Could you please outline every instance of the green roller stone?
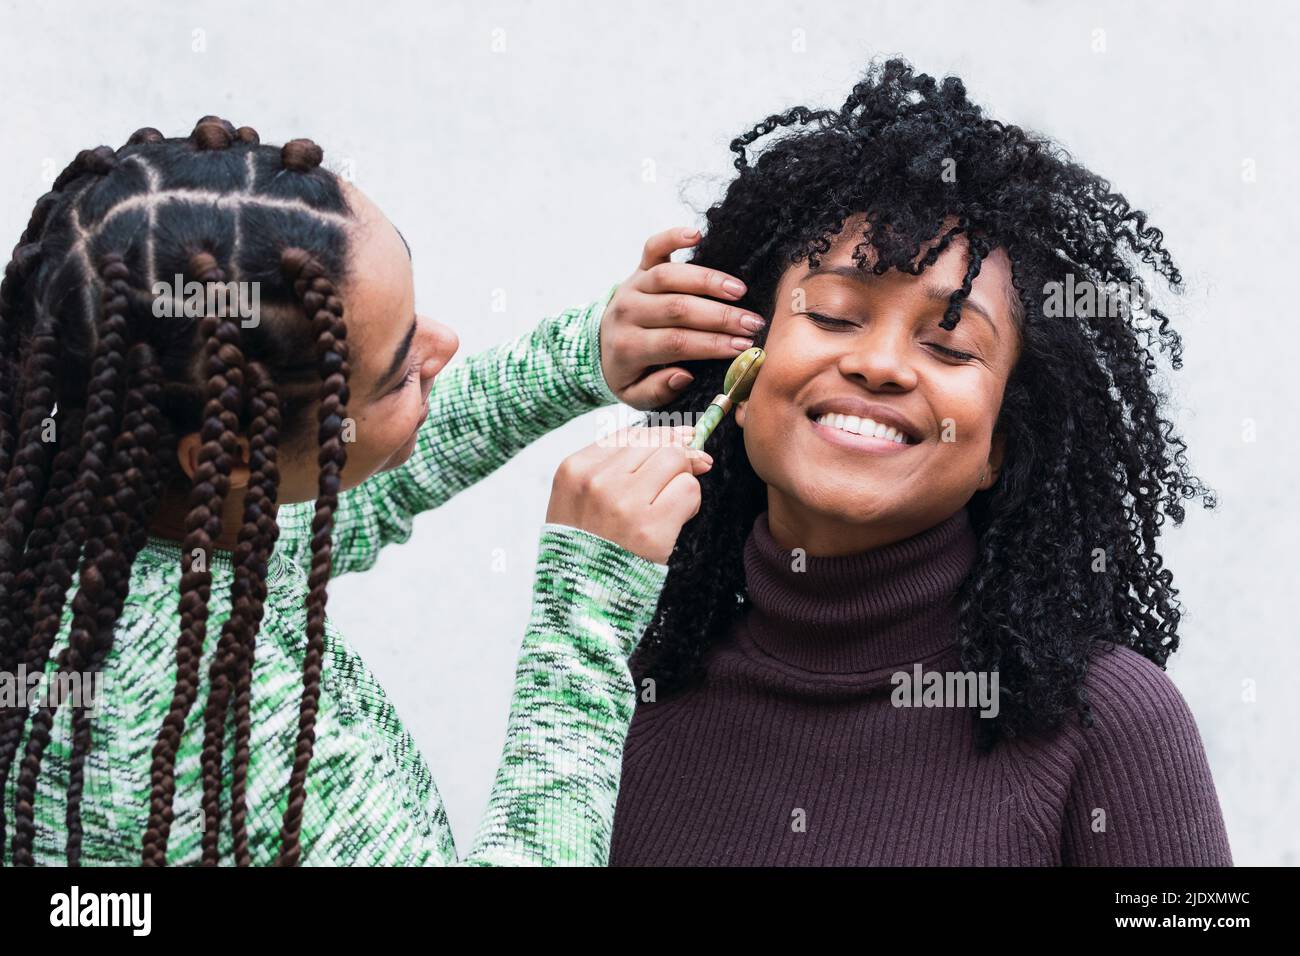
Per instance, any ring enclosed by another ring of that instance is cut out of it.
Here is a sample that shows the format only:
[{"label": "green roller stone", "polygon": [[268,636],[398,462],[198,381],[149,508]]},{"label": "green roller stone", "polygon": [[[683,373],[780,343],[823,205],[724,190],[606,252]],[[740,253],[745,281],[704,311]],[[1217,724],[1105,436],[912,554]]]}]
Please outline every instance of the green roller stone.
[{"label": "green roller stone", "polygon": [[[743,352],[734,359],[724,378],[723,390],[732,407],[748,398],[765,358],[765,351],[759,347],[753,347]],[[706,441],[726,414],[721,406],[712,402],[695,423],[694,436],[688,447],[695,449],[702,449]]]}]

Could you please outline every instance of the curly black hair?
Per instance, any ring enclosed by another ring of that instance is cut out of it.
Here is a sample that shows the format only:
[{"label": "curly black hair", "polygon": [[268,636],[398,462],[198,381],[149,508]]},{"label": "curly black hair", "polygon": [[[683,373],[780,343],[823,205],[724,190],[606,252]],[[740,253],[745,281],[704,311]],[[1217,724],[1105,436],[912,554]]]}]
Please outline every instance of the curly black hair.
[{"label": "curly black hair", "polygon": [[[940,326],[951,330],[985,256],[1001,247],[1011,260],[1022,348],[1005,390],[996,429],[1007,434],[1007,456],[997,482],[966,505],[979,540],[977,563],[958,593],[958,646],[965,669],[999,672],[1000,710],[996,720],[975,720],[978,746],[989,750],[999,739],[1052,730],[1072,711],[1092,726],[1084,681],[1092,651],[1123,644],[1162,666],[1178,645],[1178,593],[1155,545],[1166,513],[1181,525],[1184,499],[1200,496],[1213,509],[1215,494],[1188,471],[1184,444],[1161,413],[1168,396],[1155,387],[1153,345],[1168,351],[1173,369],[1181,368],[1181,339],[1147,294],[1095,316],[1055,317],[1044,307],[1047,284],[1089,281],[1099,288],[1144,288],[1141,271],[1153,272],[1178,292],[1183,280],[1158,230],[1103,178],[1076,163],[1059,144],[985,116],[956,76],[938,81],[896,58],[872,63],[838,111],[794,107],[764,120],[731,142],[737,176],[707,213],[707,228],[690,261],[739,277],[749,288],[737,305],[771,319],[777,285],[785,269],[805,259],[815,268],[847,220],[863,216],[863,240],[854,253],[859,268],[867,268],[866,246],[875,251],[871,271],[921,274],[960,235],[967,241],[965,282],[952,296]],[[703,479],[701,511],[682,530],[656,613],[632,662],[638,680],[652,674],[659,692],[676,693],[699,680],[707,648],[724,637],[747,604],[742,544],[766,504],[766,488],[747,460],[741,429],[728,417],[710,440],[714,466]],[[651,412],[650,421],[701,411],[719,391],[727,361],[682,362],[695,380],[679,397]],[[1090,543],[1106,543],[1105,572],[1096,573]],[[920,248],[939,238],[924,258]]]}]

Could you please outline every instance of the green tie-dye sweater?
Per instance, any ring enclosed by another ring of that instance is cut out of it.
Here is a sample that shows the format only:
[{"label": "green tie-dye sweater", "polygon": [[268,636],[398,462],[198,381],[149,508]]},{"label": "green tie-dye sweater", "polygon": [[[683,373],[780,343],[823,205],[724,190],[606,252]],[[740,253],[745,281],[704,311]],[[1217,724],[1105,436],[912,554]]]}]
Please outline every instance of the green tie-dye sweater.
[{"label": "green tie-dye sweater", "polygon": [[[484,819],[470,852],[459,862],[441,798],[415,744],[366,664],[329,623],[302,832],[302,864],[606,864],[625,734],[634,708],[634,691],[626,661],[654,611],[668,570],[595,535],[552,523],[541,530],[531,618],[524,636],[504,750]],[[544,320],[532,333],[449,366],[436,380],[415,451],[406,463],[342,494],[335,517],[333,575],[371,568],[383,546],[409,539],[413,518],[486,476],[539,436],[584,412],[617,401],[604,379],[599,360],[599,323],[612,289],[600,300]],[[87,760],[82,808],[83,864],[138,864],[149,804],[151,751],[173,694],[181,555],[178,543],[152,537],[133,565],[130,593],[104,668],[104,690],[92,719],[93,748]],[[301,691],[311,502],[280,508],[281,536],[268,566],[268,591],[253,670],[247,828],[254,865],[274,862],[295,744]],[[200,861],[202,713],[216,638],[230,612],[231,553],[216,551],[200,696],[189,716],[176,765],[177,791],[167,859],[176,865]],[[35,803],[37,863],[63,864],[70,713],[62,708],[44,759]],[[227,800],[234,731],[230,731],[224,764],[222,860],[231,861]],[[12,835],[14,768],[4,799]],[[66,643],[70,605],[54,655]]]}]

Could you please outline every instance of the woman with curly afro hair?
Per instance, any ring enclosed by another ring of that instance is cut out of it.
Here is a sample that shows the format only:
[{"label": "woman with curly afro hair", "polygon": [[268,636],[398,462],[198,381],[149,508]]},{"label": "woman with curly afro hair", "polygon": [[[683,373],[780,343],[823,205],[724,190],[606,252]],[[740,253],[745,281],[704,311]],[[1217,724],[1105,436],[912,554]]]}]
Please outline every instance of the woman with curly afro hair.
[{"label": "woman with curly afro hair", "polygon": [[[737,176],[707,215],[707,230],[691,261],[741,278],[749,290],[737,304],[769,320],[755,340],[768,353],[751,395],[709,440],[715,466],[702,481],[702,507],[680,536],[658,608],[632,662],[639,700],[625,751],[611,860],[614,865],[1232,865],[1212,776],[1192,713],[1163,668],[1178,645],[1179,602],[1155,543],[1167,515],[1180,525],[1188,497],[1215,498],[1188,470],[1184,445],[1163,415],[1153,345],[1181,367],[1181,339],[1144,290],[1142,272],[1154,272],[1176,291],[1183,280],[1158,230],[1121,195],[1051,142],[985,116],[955,76],[938,81],[897,59],[873,64],[838,111],[796,107],[768,118],[732,142]],[[728,362],[686,362],[695,382],[656,413],[695,415],[718,393]]]}]

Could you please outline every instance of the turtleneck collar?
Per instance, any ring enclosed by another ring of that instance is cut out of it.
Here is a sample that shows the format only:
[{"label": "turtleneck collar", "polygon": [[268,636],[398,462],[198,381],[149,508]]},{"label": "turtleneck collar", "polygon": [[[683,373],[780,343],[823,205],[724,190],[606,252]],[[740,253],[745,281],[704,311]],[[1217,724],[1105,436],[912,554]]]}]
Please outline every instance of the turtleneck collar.
[{"label": "turtleneck collar", "polygon": [[[179,578],[181,574],[182,542],[150,534],[137,556],[135,566]],[[233,578],[234,568],[234,556],[231,551],[213,548],[209,556],[208,567],[215,581]],[[290,570],[286,559],[279,548],[274,548],[267,562],[266,579],[268,588],[276,587],[289,577]]]},{"label": "turtleneck collar", "polygon": [[766,510],[757,517],[744,547],[744,562],[749,602],[742,631],[761,655],[801,671],[826,674],[857,675],[886,674],[936,657],[955,643],[957,590],[975,564],[978,542],[965,507],[942,522],[909,538],[857,554],[831,557],[797,556],[774,541]]}]

